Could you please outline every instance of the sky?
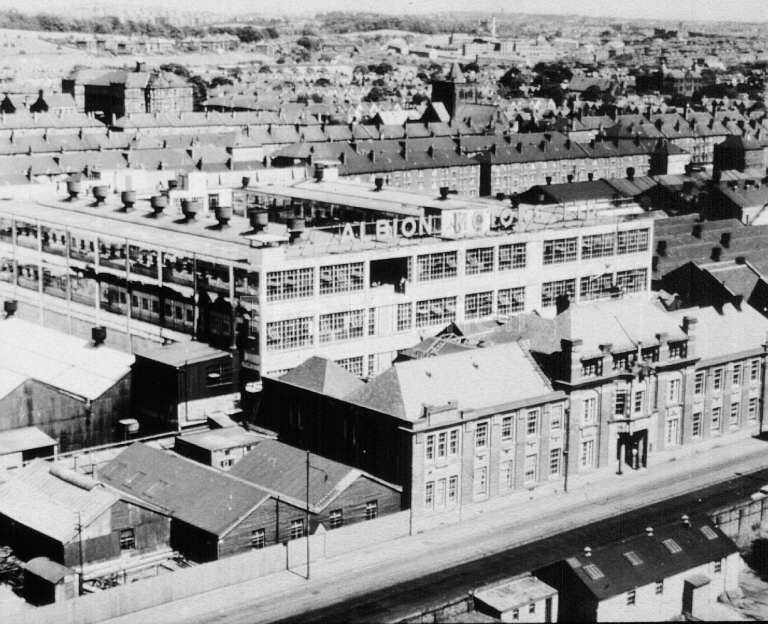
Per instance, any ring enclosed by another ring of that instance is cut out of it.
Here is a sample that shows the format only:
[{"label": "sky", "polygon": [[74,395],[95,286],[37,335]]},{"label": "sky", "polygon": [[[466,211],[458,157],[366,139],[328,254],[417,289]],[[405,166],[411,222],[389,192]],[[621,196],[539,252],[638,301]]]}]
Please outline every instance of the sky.
[{"label": "sky", "polygon": [[[659,19],[663,20],[768,21],[768,0],[472,0],[386,0],[306,0],[278,3],[271,0],[180,0],[121,0],[124,7],[153,7],[175,11],[226,11],[234,14],[260,12],[271,15],[278,13],[295,14],[340,10],[369,11],[394,14],[414,14],[468,10],[504,13],[532,13],[577,14],[593,16]],[[75,13],[86,7],[97,7],[106,13],[122,3],[118,0],[0,0],[0,9],[14,8],[32,12],[41,11]]]}]

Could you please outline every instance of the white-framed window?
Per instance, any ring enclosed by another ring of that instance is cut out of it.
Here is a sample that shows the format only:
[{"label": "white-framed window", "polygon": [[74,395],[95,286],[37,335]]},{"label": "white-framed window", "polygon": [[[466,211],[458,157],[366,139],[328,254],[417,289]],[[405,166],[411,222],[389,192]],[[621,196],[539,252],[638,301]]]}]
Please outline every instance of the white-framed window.
[{"label": "white-framed window", "polygon": [[590,468],[594,466],[595,441],[592,438],[587,440],[582,440],[580,445],[579,464],[581,468]]},{"label": "white-framed window", "polygon": [[735,426],[739,424],[741,409],[741,404],[738,402],[734,402],[730,404],[729,419],[729,426]]},{"label": "white-framed window", "polygon": [[543,252],[543,265],[558,264],[577,260],[577,238],[572,238],[556,239],[544,241]]},{"label": "white-framed window", "polygon": [[514,243],[499,246],[499,252],[498,267],[499,271],[511,270],[526,267],[526,243]]},{"label": "white-framed window", "polygon": [[675,445],[679,444],[679,427],[680,421],[679,417],[668,417],[665,422],[665,439],[666,445]]},{"label": "white-framed window", "polygon": [[656,595],[660,595],[664,593],[664,581],[663,579],[655,582],[655,593]]},{"label": "white-framed window", "polygon": [[627,606],[632,606],[636,604],[636,590],[632,589],[627,592],[626,597],[626,602]]},{"label": "white-framed window", "polygon": [[731,374],[732,372],[731,379],[731,385],[737,387],[741,385],[742,375],[742,366],[738,363],[734,363],[732,369]]},{"label": "white-framed window", "polygon": [[304,520],[302,519],[291,520],[290,527],[289,537],[291,540],[301,538],[304,534]]},{"label": "white-framed window", "polygon": [[555,476],[561,474],[562,464],[562,452],[560,448],[554,448],[550,449],[549,456],[549,476]]},{"label": "white-framed window", "polygon": [[636,230],[619,231],[617,239],[617,254],[625,254],[636,253],[648,250],[649,240],[649,229],[634,229]]},{"label": "white-framed window", "polygon": [[267,272],[267,301],[277,301],[311,297],[314,293],[314,267],[306,267],[308,268],[292,269],[281,271]]},{"label": "white-framed window", "polygon": [[647,269],[632,269],[634,270],[618,271],[616,274],[615,284],[618,289],[625,294],[635,293],[644,291],[647,287]]},{"label": "white-framed window", "polygon": [[757,358],[753,358],[750,363],[750,382],[758,382],[760,375],[761,361]]},{"label": "white-framed window", "polygon": [[523,311],[525,307],[525,286],[512,288],[500,289],[497,293],[497,313],[500,315],[508,315],[517,312]]},{"label": "white-framed window", "polygon": [[692,413],[692,438],[700,438],[702,433],[702,413],[699,411]]},{"label": "white-framed window", "polygon": [[563,417],[564,409],[562,404],[555,404],[550,406],[550,431],[558,431],[562,429],[563,423]]},{"label": "white-framed window", "polygon": [[363,262],[356,263],[321,266],[319,273],[320,282],[319,289],[321,295],[355,291],[362,290],[364,286],[363,271]]},{"label": "white-framed window", "polygon": [[358,377],[363,377],[363,367],[364,359],[362,355],[360,356],[356,356],[335,360],[336,365],[337,364],[352,374]]},{"label": "white-framed window", "polygon": [[613,289],[613,273],[606,273],[601,275],[584,276],[580,278],[579,296],[582,301],[592,300],[611,297]]},{"label": "white-framed window", "polygon": [[413,324],[413,304],[409,302],[407,303],[397,304],[397,331],[406,331],[411,329]]},{"label": "white-framed window", "polygon": [[374,519],[378,517],[378,503],[376,499],[371,501],[367,501],[365,505],[365,519],[370,520]]},{"label": "white-framed window", "polygon": [[465,260],[465,273],[468,275],[492,272],[494,265],[494,247],[486,248],[466,249]]},{"label": "white-framed window", "polygon": [[448,478],[447,501],[449,506],[456,504],[458,497],[458,476],[453,475]]},{"label": "white-framed window", "polygon": [[644,390],[640,389],[635,391],[633,397],[633,409],[634,413],[641,413],[643,410],[645,394]]},{"label": "white-framed window", "polygon": [[506,415],[502,417],[501,428],[501,439],[506,441],[513,439],[513,427],[514,417],[511,415]]},{"label": "white-framed window", "polygon": [[711,431],[719,431],[721,424],[721,406],[713,406],[711,409]]},{"label": "white-framed window", "polygon": [[757,397],[753,397],[749,399],[748,406],[748,418],[751,422],[757,420],[758,413],[759,401]]},{"label": "white-framed window", "polygon": [[487,494],[488,488],[488,466],[480,466],[475,468],[474,485],[474,492],[476,496],[482,496]]},{"label": "white-framed window", "polygon": [[582,236],[581,253],[582,259],[589,259],[610,256],[614,254],[615,248],[615,236],[613,232]]},{"label": "white-framed window", "polygon": [[716,574],[720,574],[722,571],[722,560],[718,560],[713,562],[713,573]]},{"label": "white-framed window", "polygon": [[434,481],[427,481],[425,484],[425,490],[424,505],[425,509],[434,509]]},{"label": "white-framed window", "polygon": [[419,301],[416,305],[416,327],[422,327],[434,325],[446,325],[454,321],[456,317],[456,296]]},{"label": "white-framed window", "polygon": [[704,391],[705,372],[700,371],[696,372],[694,380],[694,394],[698,396],[702,395]]},{"label": "white-framed window", "polygon": [[476,423],[475,438],[475,448],[485,448],[488,443],[488,422],[486,421]]},{"label": "white-framed window", "polygon": [[539,425],[539,418],[540,412],[538,408],[536,409],[527,410],[526,415],[526,436],[534,436],[538,435]]},{"label": "white-framed window", "polygon": [[582,401],[582,412],[581,416],[582,424],[584,425],[595,424],[597,417],[597,396],[587,396]]},{"label": "white-framed window", "polygon": [[716,392],[720,391],[722,389],[723,381],[723,368],[715,368],[712,372],[712,390]]},{"label": "white-framed window", "polygon": [[524,466],[524,479],[525,483],[531,483],[537,481],[538,477],[538,454],[535,453],[526,455]]},{"label": "white-framed window", "polygon": [[302,317],[267,323],[267,343],[266,347],[268,351],[286,350],[304,347],[312,345],[313,338],[312,327],[313,320],[312,317]]},{"label": "white-framed window", "polygon": [[454,277],[457,275],[457,251],[447,251],[417,256],[417,277],[418,281],[427,281],[443,279]]},{"label": "white-framed window", "polygon": [[558,297],[568,295],[572,300],[575,295],[575,288],[576,284],[575,279],[566,279],[557,281],[547,282],[542,284],[541,307],[550,307],[556,304]]},{"label": "white-framed window", "polygon": [[265,547],[266,543],[266,532],[264,528],[260,528],[251,531],[250,546],[255,549],[261,549]]},{"label": "white-framed window", "polygon": [[465,295],[465,308],[464,315],[466,319],[475,319],[487,317],[493,315],[493,291],[473,293]]},{"label": "white-framed window", "polygon": [[435,453],[435,434],[426,434],[425,439],[425,459],[429,461],[434,459]]},{"label": "white-framed window", "polygon": [[614,415],[617,417],[625,417],[627,413],[627,406],[628,398],[626,390],[619,390],[615,392],[614,401]]},{"label": "white-framed window", "polygon": [[458,454],[459,444],[459,428],[454,428],[449,431],[449,456],[455,456]]},{"label": "white-framed window", "polygon": [[595,358],[591,358],[582,360],[581,373],[583,377],[601,376],[603,372],[603,358],[599,357]]},{"label": "white-framed window", "polygon": [[343,512],[341,509],[337,509],[331,511],[329,515],[329,525],[331,529],[337,528],[343,526]]},{"label": "white-framed window", "polygon": [[672,404],[676,404],[680,402],[681,398],[681,389],[682,383],[681,378],[677,377],[672,377],[667,380],[667,403]]}]

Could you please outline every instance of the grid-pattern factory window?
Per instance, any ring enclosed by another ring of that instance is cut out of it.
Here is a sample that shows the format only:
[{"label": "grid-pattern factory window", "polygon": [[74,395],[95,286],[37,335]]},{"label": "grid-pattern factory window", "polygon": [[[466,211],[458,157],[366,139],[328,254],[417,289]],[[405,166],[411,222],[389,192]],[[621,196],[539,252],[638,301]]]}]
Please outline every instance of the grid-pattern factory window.
[{"label": "grid-pattern factory window", "polygon": [[272,351],[285,350],[311,346],[312,342],[312,317],[303,317],[267,323],[267,350]]},{"label": "grid-pattern factory window", "polygon": [[649,230],[647,229],[638,229],[618,232],[617,249],[617,254],[627,254],[647,251],[649,242]]},{"label": "grid-pattern factory window", "polygon": [[443,279],[457,276],[457,251],[449,251],[417,256],[417,279],[420,281],[425,281]]},{"label": "grid-pattern factory window", "polygon": [[421,301],[417,302],[416,309],[416,327],[422,327],[434,325],[445,325],[455,320],[456,314],[456,297],[445,297],[434,299]]},{"label": "grid-pattern factory window", "polygon": [[523,311],[525,307],[525,287],[515,287],[517,288],[500,289],[497,294],[497,313],[501,316]]},{"label": "grid-pattern factory window", "polygon": [[579,292],[581,300],[592,300],[610,297],[613,289],[613,276],[610,272],[601,275],[585,276],[580,278],[580,287]]},{"label": "grid-pattern factory window", "polygon": [[250,544],[252,548],[259,549],[264,548],[266,544],[266,534],[265,529],[261,528],[261,529],[252,530],[251,533]]},{"label": "grid-pattern factory window", "polygon": [[313,295],[314,270],[311,266],[307,268],[295,269],[280,271],[275,271],[267,273],[267,301],[272,301],[287,300],[310,297]]},{"label": "grid-pattern factory window", "polygon": [[345,358],[334,361],[337,364],[352,374],[358,377],[363,377],[363,356],[357,356],[353,357]]},{"label": "grid-pattern factory window", "polygon": [[378,504],[376,500],[366,502],[365,507],[365,519],[370,520],[374,519],[378,517]]},{"label": "grid-pattern factory window", "polygon": [[567,295],[572,299],[575,293],[575,279],[567,279],[542,283],[541,303],[542,307],[549,307],[555,305],[558,297]]},{"label": "grid-pattern factory window", "polygon": [[291,540],[301,538],[304,534],[304,519],[298,519],[296,520],[292,520],[290,524],[290,530],[289,537]]},{"label": "grid-pattern factory window", "polygon": [[616,277],[616,286],[625,294],[641,292],[647,289],[647,269],[642,269],[638,269],[622,271],[617,272]]},{"label": "grid-pattern factory window", "polygon": [[321,315],[319,316],[318,338],[320,343],[325,343],[341,341],[362,337],[363,335],[363,310],[351,310]]},{"label": "grid-pattern factory window", "polygon": [[338,528],[343,526],[343,512],[341,509],[337,509],[331,511],[329,515],[329,525],[331,529]]},{"label": "grid-pattern factory window", "polygon": [[577,256],[577,238],[572,238],[556,239],[544,241],[543,254],[543,263],[547,265],[563,263],[576,260]]},{"label": "grid-pattern factory window", "polygon": [[608,233],[584,236],[582,239],[581,252],[582,259],[586,259],[603,257],[613,255],[615,247],[615,236],[613,232]]},{"label": "grid-pattern factory window", "polygon": [[322,266],[319,273],[320,282],[319,286],[320,294],[329,294],[347,292],[362,290],[364,285],[363,274],[363,262],[356,263]]},{"label": "grid-pattern factory window", "polygon": [[411,302],[399,304],[397,306],[397,331],[406,331],[411,329],[413,322],[412,318],[413,314],[413,306]]},{"label": "grid-pattern factory window", "polygon": [[465,267],[465,272],[469,275],[473,274],[486,273],[493,271],[494,263],[494,247],[470,249],[466,250]]},{"label": "grid-pattern factory window", "polygon": [[526,247],[526,243],[516,243],[512,244],[499,245],[499,252],[498,267],[499,271],[521,268],[525,268],[527,258]]},{"label": "grid-pattern factory window", "polygon": [[465,313],[464,315],[466,319],[475,319],[490,316],[493,312],[493,291],[487,291],[489,292],[473,293],[466,295],[465,300]]}]

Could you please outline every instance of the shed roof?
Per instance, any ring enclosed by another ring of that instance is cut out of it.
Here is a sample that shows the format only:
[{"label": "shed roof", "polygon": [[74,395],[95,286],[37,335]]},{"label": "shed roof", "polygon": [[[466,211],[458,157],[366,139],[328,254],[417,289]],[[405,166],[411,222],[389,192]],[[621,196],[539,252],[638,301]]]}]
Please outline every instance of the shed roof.
[{"label": "shed roof", "polygon": [[72,569],[53,561],[46,557],[36,557],[23,564],[23,568],[27,571],[51,583],[57,583],[66,577],[75,573]]},{"label": "shed roof", "polygon": [[29,450],[38,449],[56,445],[56,441],[37,427],[29,426],[0,432],[0,455],[2,455]]},{"label": "shed roof", "polygon": [[150,503],[167,511],[171,516],[188,524],[220,537],[226,534],[254,509],[269,498],[269,494],[261,489],[240,479],[171,453],[136,442],[127,448],[114,459],[98,471],[98,479],[120,491]]},{"label": "shed roof", "polygon": [[18,376],[35,379],[73,395],[90,400],[97,399],[130,372],[133,356],[102,345],[97,347],[90,341],[37,325],[18,318],[8,318],[0,322],[0,370],[10,371]]},{"label": "shed roof", "polygon": [[193,341],[177,342],[166,345],[136,351],[136,356],[178,368],[194,363],[208,361],[231,356],[228,352],[214,348],[204,343]]}]

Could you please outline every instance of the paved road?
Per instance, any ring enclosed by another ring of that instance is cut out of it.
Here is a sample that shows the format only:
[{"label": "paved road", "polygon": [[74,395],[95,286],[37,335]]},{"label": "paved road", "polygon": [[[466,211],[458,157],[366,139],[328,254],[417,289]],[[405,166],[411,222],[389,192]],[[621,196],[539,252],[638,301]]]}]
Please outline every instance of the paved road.
[{"label": "paved road", "polygon": [[586,546],[622,538],[643,531],[646,526],[677,520],[684,514],[692,516],[715,510],[729,503],[742,500],[762,485],[768,483],[768,469],[731,480],[632,511],[620,513],[612,518],[596,522],[561,533],[557,535],[450,568],[418,579],[398,584],[325,608],[282,620],[280,624],[341,621],[370,622],[396,621],[421,610],[457,599],[478,586],[531,570],[561,559]]}]

